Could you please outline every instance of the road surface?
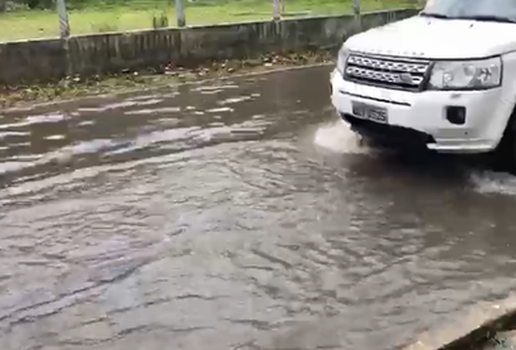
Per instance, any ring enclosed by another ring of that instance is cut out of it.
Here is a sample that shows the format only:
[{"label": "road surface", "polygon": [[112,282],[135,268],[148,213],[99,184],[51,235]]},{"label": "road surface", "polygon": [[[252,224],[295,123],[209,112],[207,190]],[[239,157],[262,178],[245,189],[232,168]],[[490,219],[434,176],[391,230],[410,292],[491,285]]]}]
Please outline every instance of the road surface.
[{"label": "road surface", "polygon": [[173,349],[203,350],[310,349],[394,349],[415,339],[418,334],[481,300],[498,299],[516,286],[516,178],[470,167],[442,159],[406,159],[377,152],[358,145],[353,135],[336,117],[329,103],[329,68],[318,68],[212,82],[204,85],[186,85],[116,98],[102,98],[6,114],[0,117],[0,342],[1,350],[100,350]]}]

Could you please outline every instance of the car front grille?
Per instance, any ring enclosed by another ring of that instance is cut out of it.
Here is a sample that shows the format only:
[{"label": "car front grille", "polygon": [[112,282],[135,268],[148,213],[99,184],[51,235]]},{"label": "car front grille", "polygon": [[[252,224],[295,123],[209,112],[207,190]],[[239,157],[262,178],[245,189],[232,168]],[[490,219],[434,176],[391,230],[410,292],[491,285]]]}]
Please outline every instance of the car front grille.
[{"label": "car front grille", "polygon": [[344,74],[344,78],[351,81],[376,86],[380,86],[388,88],[416,91],[421,91],[424,87],[430,68],[430,61],[380,56],[372,56],[356,53],[352,53],[348,57]]}]

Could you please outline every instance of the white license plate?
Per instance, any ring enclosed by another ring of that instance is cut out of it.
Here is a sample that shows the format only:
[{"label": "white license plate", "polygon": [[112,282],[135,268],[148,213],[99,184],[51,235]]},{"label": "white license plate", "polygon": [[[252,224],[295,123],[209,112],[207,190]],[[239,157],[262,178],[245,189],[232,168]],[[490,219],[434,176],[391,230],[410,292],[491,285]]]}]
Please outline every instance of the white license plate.
[{"label": "white license plate", "polygon": [[388,112],[386,108],[376,106],[360,102],[352,101],[352,114],[358,118],[370,120],[379,123],[384,123],[382,124],[388,123]]}]

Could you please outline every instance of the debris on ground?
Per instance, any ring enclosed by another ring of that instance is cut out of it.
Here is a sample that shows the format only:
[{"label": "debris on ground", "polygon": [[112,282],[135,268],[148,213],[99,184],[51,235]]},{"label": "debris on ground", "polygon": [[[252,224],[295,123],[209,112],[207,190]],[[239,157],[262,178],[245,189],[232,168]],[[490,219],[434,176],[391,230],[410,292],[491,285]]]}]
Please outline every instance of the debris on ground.
[{"label": "debris on ground", "polygon": [[503,350],[516,349],[516,330],[512,330],[510,331],[498,332],[489,340],[483,350]]},{"label": "debris on ground", "polygon": [[84,77],[78,75],[66,77],[56,82],[13,86],[0,86],[0,109],[9,108],[32,103],[71,99],[81,97],[134,90],[163,87],[183,82],[222,77],[230,77],[231,75],[265,71],[279,68],[333,62],[333,54],[328,51],[313,52],[271,53],[254,58],[217,61],[187,67],[178,63],[171,62],[157,69],[146,69],[137,71],[125,70],[117,74],[99,75]]}]

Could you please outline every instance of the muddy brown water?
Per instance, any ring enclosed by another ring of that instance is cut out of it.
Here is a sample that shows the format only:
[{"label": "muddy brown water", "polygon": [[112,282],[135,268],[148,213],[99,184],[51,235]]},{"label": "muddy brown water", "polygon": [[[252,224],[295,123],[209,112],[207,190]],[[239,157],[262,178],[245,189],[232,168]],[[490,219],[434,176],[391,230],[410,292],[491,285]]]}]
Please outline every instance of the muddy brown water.
[{"label": "muddy brown water", "polygon": [[98,350],[175,349],[225,350],[286,349],[394,349],[415,339],[418,333],[433,327],[477,302],[500,298],[516,286],[516,178],[439,159],[400,159],[358,146],[352,133],[336,118],[328,98],[328,67],[181,86],[117,98],[103,98],[13,113],[4,113],[0,118],[0,342],[1,350],[42,349]]}]

